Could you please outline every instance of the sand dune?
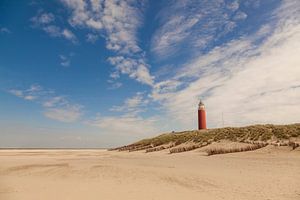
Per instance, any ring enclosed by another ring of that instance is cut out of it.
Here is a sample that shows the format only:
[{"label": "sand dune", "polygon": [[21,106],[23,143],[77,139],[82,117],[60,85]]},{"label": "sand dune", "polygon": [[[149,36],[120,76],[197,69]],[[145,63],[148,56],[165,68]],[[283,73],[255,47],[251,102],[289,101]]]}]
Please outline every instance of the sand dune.
[{"label": "sand dune", "polygon": [[138,152],[119,152],[100,150],[0,150],[0,200],[46,200],[61,199],[68,200],[87,199],[91,200],[96,199],[158,199],[215,199],[246,200],[250,199],[295,200],[300,200],[300,152],[299,148],[293,151],[288,147],[278,147],[268,146],[255,151],[221,155],[207,156],[196,150],[179,154],[168,154],[168,150],[150,153]]}]

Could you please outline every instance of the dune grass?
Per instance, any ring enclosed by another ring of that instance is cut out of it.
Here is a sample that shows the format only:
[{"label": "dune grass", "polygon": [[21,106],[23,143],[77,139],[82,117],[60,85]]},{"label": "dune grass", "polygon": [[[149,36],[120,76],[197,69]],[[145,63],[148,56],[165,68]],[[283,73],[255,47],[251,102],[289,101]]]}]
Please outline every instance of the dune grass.
[{"label": "dune grass", "polygon": [[[277,143],[283,143],[292,138],[300,137],[300,123],[295,124],[285,125],[274,125],[270,124],[262,125],[255,125],[243,127],[230,127],[213,129],[201,130],[196,130],[162,134],[156,137],[145,139],[132,144],[116,148],[111,149],[109,150],[128,151],[134,151],[145,150],[146,152],[150,152],[157,151],[165,149],[170,148],[170,153],[175,153],[192,150],[203,146],[203,144],[209,144],[213,142],[217,142],[221,140],[228,140],[233,142],[252,143],[266,142],[266,144]],[[177,146],[184,143],[193,143],[193,145],[183,147]],[[172,144],[171,148],[167,146],[163,147],[163,146],[168,144]],[[295,143],[294,148],[296,148],[300,145]]]}]

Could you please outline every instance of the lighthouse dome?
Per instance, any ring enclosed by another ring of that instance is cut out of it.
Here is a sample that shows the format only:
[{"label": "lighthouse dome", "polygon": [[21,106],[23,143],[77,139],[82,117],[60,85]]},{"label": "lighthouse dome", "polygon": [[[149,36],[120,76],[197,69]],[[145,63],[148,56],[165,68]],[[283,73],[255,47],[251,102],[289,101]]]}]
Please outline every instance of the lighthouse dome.
[{"label": "lighthouse dome", "polygon": [[201,101],[203,100],[200,100],[199,104],[200,105],[198,106],[203,105],[205,104]]},{"label": "lighthouse dome", "polygon": [[198,103],[199,109],[204,109],[205,108],[204,104],[200,99],[199,105]]}]

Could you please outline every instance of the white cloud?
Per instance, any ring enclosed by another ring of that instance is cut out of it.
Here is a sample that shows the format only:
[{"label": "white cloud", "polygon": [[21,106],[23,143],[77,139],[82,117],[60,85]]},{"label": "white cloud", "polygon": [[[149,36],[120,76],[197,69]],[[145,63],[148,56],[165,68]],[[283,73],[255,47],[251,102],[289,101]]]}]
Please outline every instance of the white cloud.
[{"label": "white cloud", "polygon": [[7,28],[5,27],[0,27],[0,33],[4,33],[8,34],[12,32]]},{"label": "white cloud", "polygon": [[110,49],[115,50],[126,53],[135,53],[140,51],[137,41],[136,34],[137,30],[141,24],[141,15],[140,10],[133,5],[136,4],[142,5],[137,1],[133,2],[127,1],[119,1],[121,2],[113,1],[104,1],[104,9],[103,23],[106,31],[108,35],[107,42],[107,48]]},{"label": "white cloud", "polygon": [[39,14],[31,18],[31,20],[34,24],[35,25],[41,25],[48,24],[55,21],[55,16],[51,13],[39,13]]},{"label": "white cloud", "polygon": [[61,34],[64,38],[73,42],[76,42],[77,39],[73,32],[71,32],[71,31],[67,29],[63,29],[61,33]]},{"label": "white cloud", "polygon": [[31,85],[29,89],[26,91],[33,92],[38,92],[42,90],[43,89],[40,85],[36,84],[32,84],[34,85]]},{"label": "white cloud", "polygon": [[61,30],[58,26],[52,25],[48,25],[50,26],[46,26],[42,28],[42,29],[52,37],[60,37],[61,35]]},{"label": "white cloud", "polygon": [[13,89],[9,90],[9,94],[10,93],[16,96],[24,99],[30,101],[34,100],[38,98],[42,95],[42,87],[38,85],[34,84],[36,85],[31,85],[30,88],[29,88],[25,90],[21,90]]},{"label": "white cloud", "polygon": [[167,50],[169,54],[170,53],[175,50],[177,45],[184,40],[189,36],[191,35],[190,29],[198,22],[201,17],[200,15],[198,16],[194,16],[190,18],[186,18],[182,16],[174,16],[170,18],[156,34],[153,39],[152,44],[153,48],[152,51],[154,51],[159,54],[165,55],[165,54]]},{"label": "white cloud", "polygon": [[232,21],[227,21],[223,27],[223,32],[219,35],[222,36],[223,36],[232,31],[237,27],[236,23]]},{"label": "white cloud", "polygon": [[65,98],[67,97],[55,95],[55,93],[53,90],[49,90],[45,89],[39,85],[35,84],[36,85],[32,85],[27,89],[20,90],[14,89],[8,91],[8,92],[22,99],[35,102],[41,105],[45,110],[43,113],[45,117],[59,121],[64,122],[74,122],[78,120],[79,120],[83,113],[82,108],[83,110],[83,106],[77,104],[71,103]]},{"label": "white cloud", "polygon": [[125,108],[129,109],[134,108],[135,108],[141,105],[143,101],[143,98],[141,93],[137,93],[137,95],[133,97],[126,100],[125,103]]},{"label": "white cloud", "polygon": [[247,14],[243,12],[239,11],[234,15],[233,19],[236,20],[243,20],[247,18]]},{"label": "white cloud", "polygon": [[247,7],[257,8],[261,6],[260,5],[261,0],[245,0],[241,2]]},{"label": "white cloud", "polygon": [[100,128],[104,133],[109,133],[109,134],[121,136],[122,135],[128,135],[129,137],[138,136],[147,136],[152,135],[158,132],[159,128],[158,122],[161,121],[156,117],[143,117],[139,116],[140,113],[146,111],[146,106],[148,105],[149,101],[143,93],[138,92],[132,97],[125,100],[121,106],[115,106],[111,107],[110,111],[122,113],[117,116],[103,116],[99,115],[93,119],[85,122],[87,124],[91,126],[95,126]]},{"label": "white cloud", "polygon": [[125,113],[126,116],[137,116],[139,113],[144,112],[147,110],[146,107],[149,102],[149,100],[145,98],[143,93],[138,92],[136,95],[130,98],[128,98],[124,101],[123,105],[119,106],[114,106],[109,110],[112,111],[117,112],[121,112]]},{"label": "white cloud", "polygon": [[139,9],[133,5],[137,4],[141,5],[143,3],[136,1],[115,1],[111,0],[101,1],[91,1],[69,0],[61,0],[65,6],[71,10],[72,14],[69,19],[69,23],[73,26],[85,27],[90,28],[96,30],[105,30],[107,37],[107,43],[106,47],[111,50],[126,53],[136,52],[141,51],[137,44],[136,32],[141,23],[140,16],[141,14]]},{"label": "white cloud", "polygon": [[27,100],[31,101],[37,98],[36,96],[28,95],[29,96],[24,96],[24,99]]},{"label": "white cloud", "polygon": [[70,66],[71,62],[70,58],[64,55],[59,55],[59,57],[61,60],[60,64],[64,67],[66,67]]},{"label": "white cloud", "polygon": [[84,25],[85,21],[89,19],[88,13],[86,13],[86,9],[87,5],[86,1],[80,0],[62,0],[62,1],[68,8],[72,9],[72,16],[70,17],[69,22],[72,26],[81,25],[81,26]]},{"label": "white cloud", "polygon": [[231,2],[226,5],[227,8],[233,11],[235,11],[239,8],[239,4],[237,0],[236,0],[232,2]]},{"label": "white cloud", "polygon": [[166,80],[156,83],[153,88],[152,93],[151,95],[154,100],[163,100],[168,98],[170,93],[175,92],[176,92],[178,87],[182,84],[181,82],[175,79],[169,79],[171,80]]},{"label": "white cloud", "polygon": [[[117,53],[117,56],[107,59],[111,61],[112,59],[123,58],[122,62],[127,63],[127,66],[121,66],[118,62],[109,62],[116,67],[116,71],[112,73],[111,77],[115,79],[119,78],[119,73],[126,74],[131,78],[145,84],[152,85],[153,83],[153,78],[150,74],[148,66],[143,58],[143,55],[141,49],[138,44],[137,37],[137,31],[142,23],[142,12],[144,5],[144,1],[134,1],[130,0],[126,1],[108,0],[95,0],[91,1],[69,0],[61,0],[64,5],[71,10],[71,15],[68,22],[74,27],[87,28],[91,29],[99,34],[103,33],[106,40],[106,48]],[[93,43],[98,39],[98,35],[89,33],[86,40]],[[121,84],[115,84],[115,86],[119,86]],[[126,55],[126,58],[122,57]],[[117,63],[117,67],[114,63]]]},{"label": "white cloud", "polygon": [[74,106],[68,106],[61,108],[52,108],[46,109],[46,111],[44,113],[45,116],[51,119],[52,119],[63,122],[74,122],[80,119],[80,118],[82,114],[81,107],[77,105],[72,105]]},{"label": "white cloud", "polygon": [[77,41],[77,38],[74,33],[67,29],[62,29],[59,27],[55,25],[46,25],[48,26],[44,26],[42,29],[48,34],[52,37],[59,37],[64,38],[74,43],[78,42]]},{"label": "white cloud", "polygon": [[95,43],[99,38],[99,36],[94,34],[88,33],[86,36],[86,41],[91,43]]},{"label": "white cloud", "polygon": [[155,124],[157,120],[154,118],[143,118],[135,116],[121,116],[117,117],[111,116],[102,117],[100,116],[93,120],[92,120],[85,122],[89,125],[99,127],[104,133],[108,133],[116,135],[126,135],[130,136],[143,135],[150,135],[154,134],[158,132],[157,126]]},{"label": "white cloud", "polygon": [[86,21],[87,26],[91,28],[93,28],[97,30],[99,30],[103,28],[102,22],[93,20],[94,19],[90,19]]},{"label": "white cloud", "polygon": [[62,106],[60,105],[64,105],[68,104],[67,100],[62,96],[53,96],[55,97],[51,97],[44,101],[42,105],[47,108],[51,107],[55,107],[59,105]]},{"label": "white cloud", "polygon": [[[163,91],[159,85],[154,89],[152,95],[153,99],[162,103],[162,109],[167,110],[167,116],[171,119],[182,124],[182,127],[192,127],[196,125],[196,111],[199,98],[203,98],[207,107],[208,123],[210,127],[214,127],[221,126],[221,115],[224,113],[225,125],[230,126],[237,126],[255,123],[294,123],[299,121],[300,105],[300,60],[298,55],[300,51],[300,17],[297,11],[297,1],[284,2],[273,14],[272,19],[277,21],[276,26],[270,29],[268,24],[264,25],[256,34],[234,40],[221,46],[215,48],[206,54],[196,57],[177,72],[177,75],[170,80],[171,90]],[[273,27],[274,23],[270,22]]]},{"label": "white cloud", "polygon": [[10,93],[18,97],[23,97],[23,92],[21,90],[17,90],[13,89],[8,91],[10,92],[8,93]]},{"label": "white cloud", "polygon": [[32,17],[31,20],[33,27],[35,27],[41,29],[51,36],[52,37],[59,37],[64,38],[74,43],[78,42],[77,41],[77,38],[74,33],[70,30],[66,28],[61,28],[58,26],[53,24],[55,21],[55,16],[51,13],[47,13],[39,12],[36,16]]},{"label": "white cloud", "polygon": [[117,89],[121,87],[122,87],[123,84],[119,82],[115,82],[111,80],[108,80],[109,83],[111,83],[110,87],[107,89],[115,90],[113,89]]},{"label": "white cloud", "polygon": [[128,58],[121,56],[118,56],[114,57],[109,57],[108,59],[109,63],[115,66],[115,70],[110,77],[114,78],[118,78],[119,77],[119,73],[129,75],[129,77],[135,79],[140,82],[144,84],[146,84],[152,86],[154,81],[154,77],[150,75],[150,73],[148,69],[148,66],[143,59],[136,59]]}]

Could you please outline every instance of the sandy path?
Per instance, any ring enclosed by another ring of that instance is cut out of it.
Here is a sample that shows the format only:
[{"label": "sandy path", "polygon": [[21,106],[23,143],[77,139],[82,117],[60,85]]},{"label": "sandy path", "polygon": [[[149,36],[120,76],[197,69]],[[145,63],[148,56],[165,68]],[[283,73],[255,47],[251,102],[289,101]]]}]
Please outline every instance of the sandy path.
[{"label": "sandy path", "polygon": [[213,156],[207,157],[198,152],[190,152],[170,155],[165,152],[156,152],[147,154],[140,152],[129,153],[125,152],[110,152],[102,150],[0,150],[0,200],[42,200],[62,199],[66,200],[89,199],[113,199],[165,199],[211,199],[216,200],[220,199],[237,200],[249,199],[300,200],[300,150],[293,151],[283,148],[266,147],[257,151]]}]

